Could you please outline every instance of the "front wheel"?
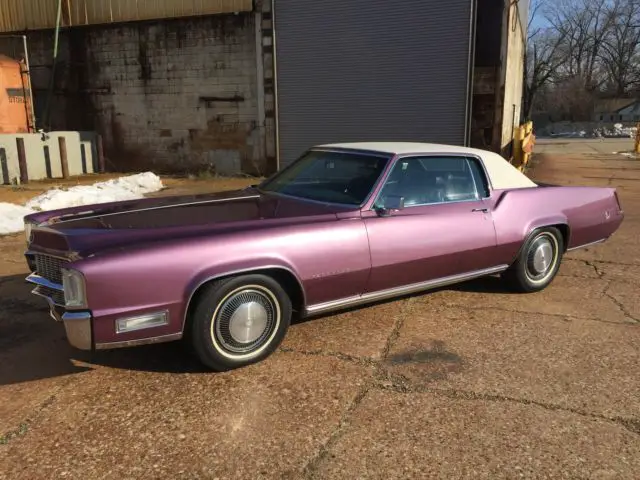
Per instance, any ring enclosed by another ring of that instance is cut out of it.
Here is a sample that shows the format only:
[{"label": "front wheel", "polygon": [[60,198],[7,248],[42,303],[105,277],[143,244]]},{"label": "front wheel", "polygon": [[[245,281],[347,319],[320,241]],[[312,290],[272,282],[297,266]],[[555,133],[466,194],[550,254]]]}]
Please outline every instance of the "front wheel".
[{"label": "front wheel", "polygon": [[198,357],[203,364],[215,371],[226,371],[258,362],[266,358],[280,345],[290,325],[292,310],[290,298],[279,283],[269,276],[254,274],[250,274],[217,281],[207,286],[205,291],[200,296],[192,317],[191,342]]},{"label": "front wheel", "polygon": [[519,292],[528,293],[540,291],[547,287],[555,277],[559,269],[564,250],[564,240],[561,232],[556,227],[546,227],[537,230],[528,238],[515,261],[502,276],[511,288]]}]

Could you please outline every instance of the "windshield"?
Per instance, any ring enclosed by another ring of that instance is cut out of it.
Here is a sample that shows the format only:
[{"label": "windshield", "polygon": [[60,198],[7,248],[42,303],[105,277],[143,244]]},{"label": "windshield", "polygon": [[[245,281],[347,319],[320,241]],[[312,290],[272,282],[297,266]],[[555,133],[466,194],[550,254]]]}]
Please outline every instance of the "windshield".
[{"label": "windshield", "polygon": [[387,158],[352,152],[330,152],[313,150],[306,153],[291,165],[260,185],[259,189],[265,192],[273,192],[316,201],[354,205],[361,205],[367,198],[388,162]]}]

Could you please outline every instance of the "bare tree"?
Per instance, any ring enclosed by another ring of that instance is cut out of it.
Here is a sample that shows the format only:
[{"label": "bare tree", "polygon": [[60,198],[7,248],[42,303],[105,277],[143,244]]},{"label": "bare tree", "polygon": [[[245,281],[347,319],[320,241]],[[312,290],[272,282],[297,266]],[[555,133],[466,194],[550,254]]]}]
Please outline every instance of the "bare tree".
[{"label": "bare tree", "polygon": [[603,41],[600,57],[606,69],[611,90],[617,96],[623,96],[632,88],[640,85],[640,0],[618,0],[613,11],[614,17],[610,30]]},{"label": "bare tree", "polygon": [[524,99],[523,112],[525,118],[530,118],[536,96],[541,89],[552,80],[558,69],[567,63],[567,55],[563,48],[565,44],[566,32],[560,32],[552,28],[544,27],[533,27],[534,21],[544,5],[544,0],[535,0],[532,4],[528,26],[528,35],[524,69]]},{"label": "bare tree", "polygon": [[605,80],[600,76],[598,60],[605,39],[609,33],[615,16],[615,6],[612,11],[611,0],[559,0],[558,2],[550,3],[545,6],[544,12],[547,20],[558,34],[564,38],[562,49],[567,60],[559,69],[558,76],[574,79],[576,77],[582,79],[585,90],[596,90]]}]

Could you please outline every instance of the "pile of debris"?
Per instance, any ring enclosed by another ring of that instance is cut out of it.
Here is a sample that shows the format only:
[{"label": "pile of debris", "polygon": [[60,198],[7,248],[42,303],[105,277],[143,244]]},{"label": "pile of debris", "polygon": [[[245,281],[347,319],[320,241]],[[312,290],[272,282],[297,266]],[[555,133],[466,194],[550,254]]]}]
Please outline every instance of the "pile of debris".
[{"label": "pile of debris", "polygon": [[637,130],[637,126],[631,124],[625,125],[621,123],[609,124],[604,124],[600,122],[559,122],[547,125],[535,133],[539,137],[564,138],[635,138]]},{"label": "pile of debris", "polygon": [[596,138],[635,138],[637,133],[637,127],[625,127],[620,123],[614,124],[612,129],[605,127],[601,127],[593,129],[592,136]]}]

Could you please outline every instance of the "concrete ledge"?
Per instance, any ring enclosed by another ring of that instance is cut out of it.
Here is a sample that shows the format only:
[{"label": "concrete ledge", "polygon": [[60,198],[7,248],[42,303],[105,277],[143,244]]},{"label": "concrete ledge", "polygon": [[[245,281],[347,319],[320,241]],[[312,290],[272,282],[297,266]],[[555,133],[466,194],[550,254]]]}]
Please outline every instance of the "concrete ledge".
[{"label": "concrete ledge", "polygon": [[36,133],[30,134],[0,134],[0,184],[12,184],[17,183],[21,177],[17,143],[17,139],[21,138],[24,142],[28,180],[39,180],[49,178],[63,178],[63,172],[58,138],[63,137],[66,143],[68,170],[70,176],[98,172],[97,136],[96,132],[66,131],[56,131],[43,134]]}]

